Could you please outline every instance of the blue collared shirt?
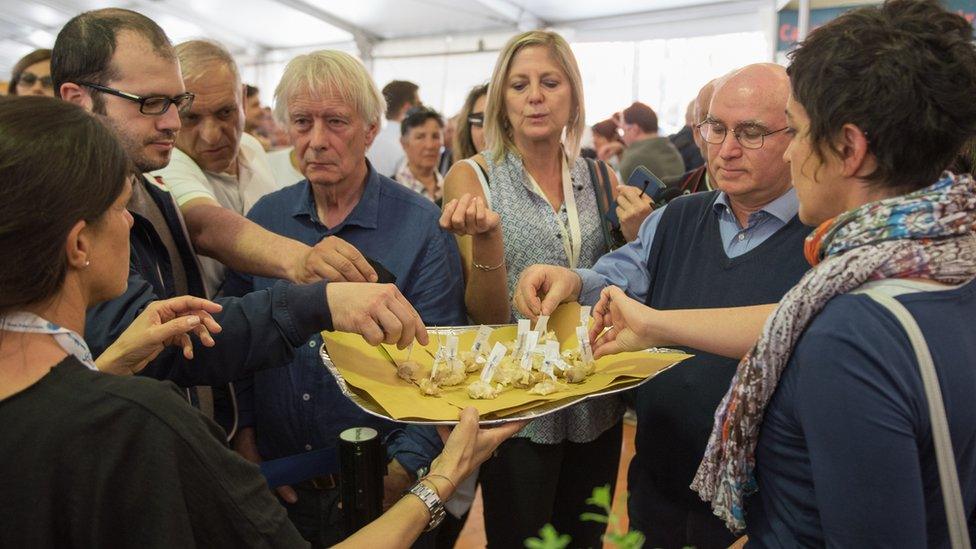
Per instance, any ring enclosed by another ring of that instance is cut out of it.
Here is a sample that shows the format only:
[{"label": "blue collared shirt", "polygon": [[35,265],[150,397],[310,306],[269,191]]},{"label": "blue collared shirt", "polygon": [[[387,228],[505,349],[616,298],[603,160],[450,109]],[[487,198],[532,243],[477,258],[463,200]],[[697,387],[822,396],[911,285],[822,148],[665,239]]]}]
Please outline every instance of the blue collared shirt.
[{"label": "blue collared shirt", "polygon": [[[378,174],[370,167],[361,199],[342,223],[334,227],[326,227],[319,220],[310,182],[305,180],[264,197],[250,210],[248,217],[266,229],[311,245],[333,234],[356,247],[364,256],[379,263],[396,277],[395,284],[428,325],[457,325],[466,323],[460,255],[453,237],[438,227],[440,210],[424,197]],[[324,369],[318,352],[323,340],[317,334],[296,351],[294,360],[285,368],[276,368],[257,373],[249,386],[239,392],[242,426],[256,427],[258,449],[264,459],[274,459],[334,446],[339,432],[351,426],[370,426],[387,433],[397,424],[381,420],[367,414],[342,395],[333,377]],[[227,292],[234,294],[272,286],[276,280],[233,273],[225,284]],[[419,468],[419,464],[396,455],[405,468]]]},{"label": "blue collared shirt", "polygon": [[[582,280],[579,303],[592,305],[596,303],[603,288],[610,285],[618,286],[634,299],[644,303],[651,283],[648,265],[649,255],[662,215],[667,205],[654,211],[644,220],[634,241],[604,256],[590,269],[576,269]],[[788,191],[759,210],[749,215],[747,227],[742,227],[731,208],[726,193],[720,191],[712,210],[719,220],[720,233],[726,254],[731,258],[744,254],[757,247],[789,222],[798,212],[799,204],[792,186]]]}]

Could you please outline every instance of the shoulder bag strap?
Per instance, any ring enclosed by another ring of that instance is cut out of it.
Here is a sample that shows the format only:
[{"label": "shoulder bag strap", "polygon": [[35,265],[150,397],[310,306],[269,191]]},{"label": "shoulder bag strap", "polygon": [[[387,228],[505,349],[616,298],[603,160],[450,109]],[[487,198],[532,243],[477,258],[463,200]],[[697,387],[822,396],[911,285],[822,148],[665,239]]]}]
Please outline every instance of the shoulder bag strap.
[{"label": "shoulder bag strap", "polygon": [[612,250],[616,248],[615,242],[612,232],[613,228],[608,217],[613,200],[612,192],[610,189],[609,176],[605,162],[595,160],[586,157],[586,161],[595,195],[599,214],[600,216],[599,222],[606,246],[608,250]]},{"label": "shoulder bag strap", "polygon": [[474,170],[478,178],[485,196],[488,208],[491,209],[492,205],[489,180],[488,175],[484,167],[472,158],[462,159],[462,162],[468,163]]},{"label": "shoulder bag strap", "polygon": [[916,354],[927,400],[944,503],[948,522],[950,542],[953,549],[971,549],[969,534],[964,511],[956,464],[940,387],[930,352],[921,330],[909,311],[893,297],[873,287],[862,292],[889,310],[902,325],[907,334]]}]

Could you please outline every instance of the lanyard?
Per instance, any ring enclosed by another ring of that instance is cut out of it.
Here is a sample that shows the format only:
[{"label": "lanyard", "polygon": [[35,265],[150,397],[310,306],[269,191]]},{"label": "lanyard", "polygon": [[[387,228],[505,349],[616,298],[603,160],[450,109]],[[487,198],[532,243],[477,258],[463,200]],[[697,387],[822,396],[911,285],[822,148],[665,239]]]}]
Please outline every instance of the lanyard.
[{"label": "lanyard", "polygon": [[[556,223],[560,231],[561,238],[568,261],[569,268],[574,269],[578,266],[582,245],[581,227],[568,162],[564,155],[562,162],[562,182],[564,198],[564,203],[566,207],[569,227],[564,224],[558,212],[555,212]],[[526,169],[526,174],[533,187],[533,191],[548,203],[545,195],[538,183]]]},{"label": "lanyard", "polygon": [[95,364],[87,344],[77,333],[48,321],[32,313],[22,311],[8,314],[0,318],[0,329],[9,331],[52,335],[56,342],[68,353],[74,356],[87,367],[97,371]]}]

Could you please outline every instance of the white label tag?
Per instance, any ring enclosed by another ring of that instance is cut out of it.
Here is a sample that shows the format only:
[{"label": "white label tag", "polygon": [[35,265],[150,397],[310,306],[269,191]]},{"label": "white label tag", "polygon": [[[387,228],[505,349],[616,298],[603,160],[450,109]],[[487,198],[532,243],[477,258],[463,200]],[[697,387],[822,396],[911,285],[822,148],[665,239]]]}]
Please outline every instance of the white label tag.
[{"label": "white label tag", "polygon": [[433,380],[436,376],[440,363],[443,362],[443,353],[439,350],[433,361],[430,377]]},{"label": "white label tag", "polygon": [[559,341],[548,341],[545,345],[545,356],[548,358],[554,358],[558,356],[560,352],[559,345]]},{"label": "white label tag", "polygon": [[480,377],[483,382],[488,383],[492,380],[495,370],[506,354],[506,347],[501,343],[497,341],[489,355],[487,363],[483,369]]},{"label": "white label tag", "polygon": [[519,319],[518,323],[516,345],[515,344],[514,352],[515,356],[519,356],[524,345],[526,335],[530,330],[530,321],[526,319]]},{"label": "white label tag", "polygon": [[472,345],[471,350],[476,356],[487,350],[485,347],[492,332],[491,328],[487,326],[480,326],[478,330],[477,335]]},{"label": "white label tag", "polygon": [[536,347],[540,334],[536,331],[532,331],[527,334],[525,341],[524,350],[520,362],[521,369],[531,370],[532,366],[532,354]]},{"label": "white label tag", "polygon": [[548,341],[545,346],[545,356],[541,370],[548,375],[555,381],[554,366],[559,366],[560,361],[559,344],[557,341]]},{"label": "white label tag", "polygon": [[580,325],[584,326],[588,326],[589,321],[591,314],[591,310],[592,310],[591,306],[582,306],[580,309]]},{"label": "white label tag", "polygon": [[593,362],[593,358],[592,349],[590,345],[588,331],[585,326],[579,326],[576,331],[582,360],[583,360],[584,364],[589,364]]},{"label": "white label tag", "polygon": [[456,359],[458,354],[459,337],[456,335],[450,335],[447,337],[446,354],[446,358],[452,361]]},{"label": "white label tag", "polygon": [[535,330],[536,331],[543,335],[546,334],[549,317],[548,315],[542,315],[538,317]]}]

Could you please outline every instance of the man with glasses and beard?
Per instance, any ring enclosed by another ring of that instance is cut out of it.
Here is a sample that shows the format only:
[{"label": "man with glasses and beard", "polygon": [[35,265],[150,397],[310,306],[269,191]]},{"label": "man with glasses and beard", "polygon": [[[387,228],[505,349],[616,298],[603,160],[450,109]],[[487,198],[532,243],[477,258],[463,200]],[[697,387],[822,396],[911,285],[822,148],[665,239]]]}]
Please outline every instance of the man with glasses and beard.
[{"label": "man with glasses and beard", "polygon": [[[80,14],[68,22],[59,34],[53,50],[52,73],[58,95],[93,112],[114,130],[136,169],[144,173],[167,166],[181,126],[180,114],[189,111],[195,96],[186,92],[176,54],[161,27],[143,15],[125,9],[105,9]],[[210,386],[234,381],[258,369],[287,363],[296,347],[323,329],[353,331],[372,330],[369,339],[397,342],[407,333],[426,339],[419,316],[392,285],[328,283],[321,281],[302,285],[282,282],[267,290],[232,299],[218,299],[224,310],[216,317],[223,329],[214,348],[199,348],[191,364],[180,353],[164,350],[140,374],[172,381],[183,387],[206,386],[187,391],[188,400],[210,413],[213,405]],[[130,234],[130,273],[125,294],[88,310],[85,339],[97,357],[152,300],[186,294],[206,296],[198,264],[182,217],[170,194],[144,175],[136,181],[128,208],[135,218]],[[234,268],[274,276],[284,254],[309,247],[263,230],[232,211],[214,205],[216,223],[206,236],[224,243],[222,254],[212,254]],[[245,248],[233,242],[244,233],[255,239]]]}]

